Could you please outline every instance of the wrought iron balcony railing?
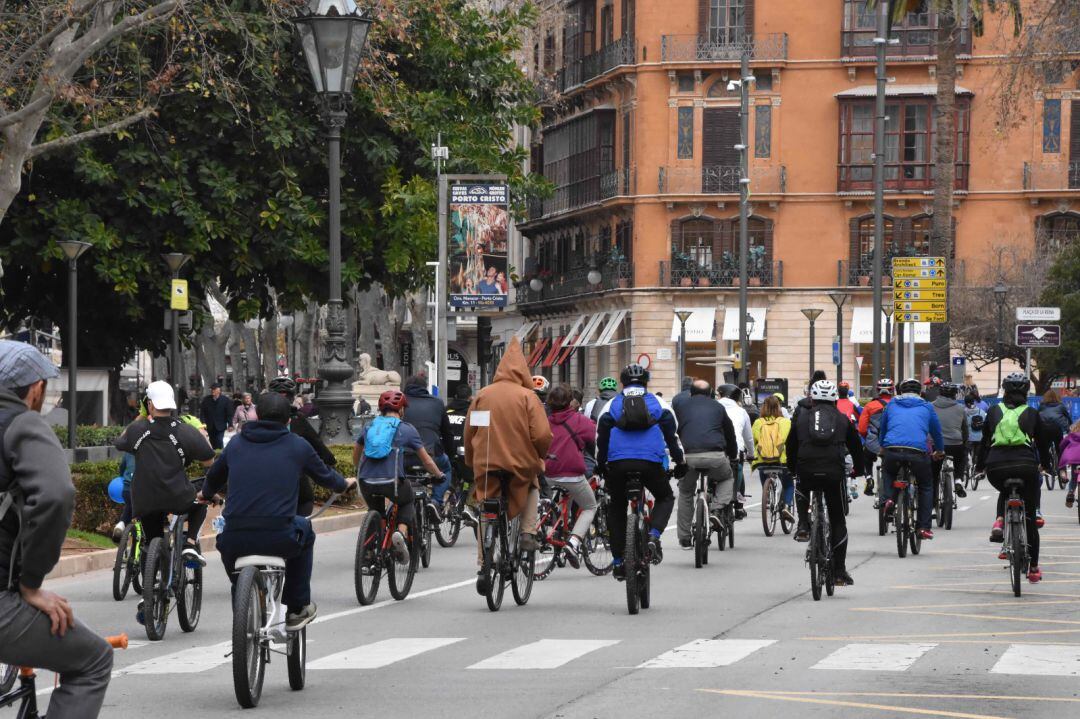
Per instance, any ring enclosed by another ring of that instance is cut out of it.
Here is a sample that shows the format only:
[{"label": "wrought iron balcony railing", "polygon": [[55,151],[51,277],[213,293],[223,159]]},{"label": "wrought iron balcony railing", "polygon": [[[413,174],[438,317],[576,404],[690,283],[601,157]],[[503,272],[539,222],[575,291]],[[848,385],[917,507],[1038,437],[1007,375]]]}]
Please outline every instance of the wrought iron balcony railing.
[{"label": "wrought iron balcony railing", "polygon": [[[737,287],[740,283],[738,264],[729,262],[701,264],[693,261],[675,259],[660,262],[660,286],[679,287]],[[783,287],[783,261],[754,263],[748,270],[748,286]]]},{"label": "wrought iron balcony railing", "polygon": [[1023,172],[1023,189],[1030,191],[1057,191],[1080,190],[1080,162],[1036,163],[1025,162]]},{"label": "wrought iron balcony railing", "polygon": [[[740,166],[717,165],[718,166],[687,167],[660,166],[658,174],[658,194],[739,194]],[[786,192],[786,168],[782,166],[750,167],[750,190],[752,194],[778,194]]]},{"label": "wrought iron balcony railing", "polygon": [[557,86],[560,92],[567,92],[619,66],[632,65],[636,62],[636,46],[632,37],[624,37],[605,46],[595,52],[580,59],[572,61],[556,74]]},{"label": "wrought iron balcony railing", "polygon": [[788,55],[788,37],[786,33],[775,33],[738,37],[728,40],[714,40],[698,35],[666,35],[661,37],[661,62],[739,62],[744,53],[748,53],[751,61],[786,60]]},{"label": "wrought iron balcony railing", "polygon": [[598,268],[602,279],[599,284],[593,285],[588,282],[588,274],[592,268],[587,265],[578,266],[562,273],[544,278],[542,290],[537,291],[532,289],[527,281],[517,289],[517,301],[519,305],[526,305],[554,301],[599,292],[632,287],[634,277],[633,266],[631,262],[624,260],[616,262],[610,262]]}]

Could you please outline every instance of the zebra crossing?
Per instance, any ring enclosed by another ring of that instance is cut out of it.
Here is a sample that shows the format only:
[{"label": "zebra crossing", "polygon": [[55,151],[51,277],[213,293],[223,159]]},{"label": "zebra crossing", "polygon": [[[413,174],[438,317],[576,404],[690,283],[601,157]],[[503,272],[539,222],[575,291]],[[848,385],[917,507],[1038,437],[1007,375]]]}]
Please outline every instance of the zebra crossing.
[{"label": "zebra crossing", "polygon": [[[628,667],[618,648],[634,651],[634,639],[538,639],[485,657],[479,641],[460,637],[394,637],[371,642],[308,660],[309,671],[340,671],[377,670],[455,647],[472,656],[458,666],[471,671],[556,670],[583,661],[614,667],[655,670],[715,669],[753,661],[765,666],[772,660],[765,651],[780,644],[786,658],[797,645],[799,654],[821,650],[822,655],[809,669],[821,671],[903,672],[918,668],[919,662],[936,651],[956,651],[956,645],[941,645],[931,642],[891,643],[848,643],[835,648],[795,640],[749,639],[695,639]],[[988,672],[995,674],[1058,676],[1080,676],[1080,644],[1026,644],[993,645],[1001,654]],[[199,674],[230,662],[228,642],[196,647],[142,661],[117,671],[121,675]]]}]

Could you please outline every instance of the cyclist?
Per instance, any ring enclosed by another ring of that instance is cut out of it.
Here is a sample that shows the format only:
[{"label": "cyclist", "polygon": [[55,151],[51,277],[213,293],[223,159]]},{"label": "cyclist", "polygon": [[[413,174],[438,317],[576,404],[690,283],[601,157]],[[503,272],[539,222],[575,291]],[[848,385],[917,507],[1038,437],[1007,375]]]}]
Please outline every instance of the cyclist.
[{"label": "cyclist", "polygon": [[865,441],[869,439],[864,450],[864,460],[867,478],[864,492],[865,496],[874,496],[874,482],[872,472],[873,466],[879,457],[870,445],[879,446],[881,414],[893,397],[894,385],[892,379],[884,378],[877,382],[878,396],[868,402],[859,416],[858,425],[859,433]]},{"label": "cyclist", "polygon": [[725,408],[713,399],[712,387],[704,380],[699,379],[692,382],[687,399],[679,403],[676,410],[679,437],[682,443],[688,471],[678,482],[678,500],[677,531],[680,547],[692,548],[691,535],[695,493],[700,475],[706,475],[709,494],[709,508],[713,524],[718,523],[718,511],[731,503],[734,493],[734,478],[732,467],[738,459],[738,445],[733,424]]},{"label": "cyclist", "polygon": [[457,446],[450,420],[442,400],[431,395],[427,389],[428,381],[427,375],[421,372],[407,378],[404,385],[404,392],[408,400],[403,417],[404,421],[413,426],[419,433],[427,451],[445,478],[443,482],[432,487],[432,499],[441,516],[444,496],[449,489],[452,477],[452,468],[450,457],[456,455]]},{"label": "cyclist", "polygon": [[597,461],[600,472],[605,477],[610,499],[608,519],[613,560],[613,577],[620,581],[625,579],[624,553],[628,501],[626,486],[628,474],[639,473],[644,486],[654,496],[649,543],[654,563],[662,561],[661,535],[667,525],[674,506],[674,497],[665,469],[668,453],[676,465],[674,473],[679,480],[687,473],[683,452],[676,433],[677,428],[675,416],[646,388],[650,377],[648,370],[635,363],[623,368],[621,375],[623,390],[611,400],[598,425]]},{"label": "cyclist", "polygon": [[[510,519],[521,517],[519,548],[527,552],[537,549],[536,532],[539,492],[539,475],[544,470],[546,457],[552,441],[552,434],[545,410],[535,394],[535,386],[519,341],[512,339],[496,370],[492,383],[480,391],[473,400],[466,423],[464,439],[466,464],[472,468],[475,478],[474,490],[479,501],[500,496],[501,483],[494,473],[508,473],[511,477],[508,487],[507,505]],[[488,592],[485,574],[478,571],[477,590],[482,596]],[[478,563],[482,556],[482,533],[477,532]]]},{"label": "cyclist", "polygon": [[975,448],[981,442],[986,414],[986,410],[979,406],[978,395],[970,391],[964,398],[964,411],[967,419],[968,431],[968,442],[969,448],[973,453]]},{"label": "cyclist", "polygon": [[[959,387],[951,383],[942,383],[939,388],[939,396],[931,403],[940,422],[945,444],[944,453],[953,459],[955,484],[954,490],[957,497],[963,498],[967,495],[960,480],[966,471],[967,453],[967,444],[969,440],[967,414],[963,406],[957,403]],[[933,461],[934,483],[934,496],[937,497],[944,457]]]},{"label": "cyclist", "polygon": [[[464,464],[464,434],[466,419],[472,396],[472,387],[463,381],[456,388],[454,397],[448,402],[446,411],[457,450],[451,458],[451,463],[453,470],[453,476],[459,477],[459,486],[472,485],[473,478],[471,469]],[[466,502],[462,519],[466,526],[475,527],[477,519],[476,511]]]},{"label": "cyclist", "polygon": [[235,564],[239,557],[256,554],[276,556],[287,560],[282,598],[287,608],[286,628],[293,632],[310,623],[317,616],[317,607],[311,600],[311,580],[315,535],[309,518],[296,514],[302,475],[313,477],[317,483],[335,492],[347,491],[357,484],[354,478],[346,479],[325,464],[310,445],[288,430],[292,406],[284,396],[269,392],[259,396],[254,408],[259,419],[246,421],[209,470],[198,499],[205,502],[227,486],[227,501],[222,514],[226,526],[217,538],[217,548],[230,581],[236,581]]},{"label": "cyclist", "polygon": [[930,526],[933,501],[933,474],[928,446],[928,437],[936,455],[943,456],[944,440],[938,417],[931,404],[920,397],[922,386],[917,379],[909,378],[900,383],[898,396],[888,404],[883,412],[879,432],[882,452],[883,495],[886,499],[885,508],[886,513],[891,512],[895,503],[895,489],[893,483],[902,463],[907,463],[914,475],[918,493],[918,516],[916,520],[917,530],[922,539],[933,540],[933,533]]},{"label": "cyclist", "polygon": [[681,405],[690,398],[692,385],[698,378],[690,376],[685,376],[682,381],[681,387],[681,391],[672,397],[670,404],[677,417]]},{"label": "cyclist", "polygon": [[548,398],[548,417],[553,438],[547,456],[544,475],[546,479],[565,491],[580,511],[574,523],[565,556],[569,564],[576,569],[580,566],[579,557],[584,536],[593,520],[597,509],[597,501],[588,479],[586,453],[595,449],[596,435],[596,424],[572,406],[572,391],[561,384],[550,391]]},{"label": "cyclist", "polygon": [[852,423],[857,425],[858,419],[862,409],[854,400],[850,395],[850,385],[846,382],[841,381],[837,386],[838,396],[837,409],[849,419]]},{"label": "cyclist", "polygon": [[587,416],[595,422],[597,422],[601,414],[606,407],[608,403],[618,392],[618,381],[613,377],[608,376],[601,379],[598,386],[599,390],[599,395],[586,404],[584,412]]},{"label": "cyclist", "polygon": [[751,467],[758,469],[762,486],[765,481],[764,467],[783,467],[780,475],[783,490],[781,500],[781,514],[786,521],[790,522],[794,520],[792,510],[794,502],[794,482],[790,473],[787,469],[786,443],[791,429],[791,420],[783,416],[781,402],[775,395],[770,395],[763,404],[760,417],[752,426],[755,450],[755,458]]},{"label": "cyclist", "polygon": [[409,562],[408,539],[410,530],[415,524],[415,491],[411,482],[405,479],[404,454],[412,452],[439,485],[445,483],[446,478],[426,450],[422,438],[414,426],[402,419],[409,402],[405,394],[396,390],[388,390],[379,395],[378,415],[353,447],[353,462],[357,467],[360,490],[367,506],[385,513],[385,498],[398,506],[398,524],[391,537],[393,551],[396,561],[402,564]]},{"label": "cyclist", "polygon": [[1002,401],[988,410],[982,441],[978,453],[976,469],[985,470],[988,481],[999,491],[996,518],[990,536],[990,542],[1002,542],[1004,533],[1005,482],[1010,479],[1021,479],[1024,483],[1023,498],[1025,509],[1030,561],[1028,577],[1031,584],[1040,581],[1042,577],[1038,564],[1040,543],[1036,515],[1041,485],[1040,466],[1049,455],[1049,446],[1045,441],[1046,435],[1039,412],[1027,405],[1027,395],[1030,388],[1030,380],[1023,373],[1010,373],[1002,383]]},{"label": "cyclist", "polygon": [[76,499],[68,462],[53,430],[41,415],[48,381],[59,376],[59,372],[34,345],[0,339],[0,662],[14,666],[30,666],[57,672],[61,681],[53,692],[48,709],[50,719],[92,719],[98,716],[111,676],[113,652],[108,643],[75,617],[67,599],[41,588],[43,581],[59,560]]},{"label": "cyclist", "polygon": [[[1080,420],[1070,426],[1070,433],[1065,436],[1060,445],[1058,467],[1059,471],[1068,472],[1071,466],[1080,466]],[[1068,509],[1074,507],[1077,480],[1070,475],[1065,502]]]},{"label": "cyclist", "polygon": [[[305,415],[301,413],[295,405],[297,386],[294,380],[286,376],[280,376],[271,380],[267,391],[279,394],[289,400],[291,407],[291,418],[288,424],[290,432],[297,435],[308,442],[322,461],[330,468],[336,467],[336,458],[321,440]],[[314,506],[314,491],[310,477],[301,476],[297,514],[304,516],[311,516]]]},{"label": "cyclist", "polygon": [[731,419],[735,431],[740,459],[734,467],[736,488],[735,513],[738,520],[746,517],[746,512],[743,506],[743,502],[745,491],[745,478],[742,471],[742,462],[753,461],[755,456],[751,417],[741,403],[744,396],[742,391],[737,385],[725,384],[718,388],[720,397],[719,402],[725,409]]},{"label": "cyclist", "polygon": [[835,581],[838,586],[854,585],[853,580],[846,567],[846,559],[848,539],[842,494],[845,489],[846,469],[845,452],[851,455],[857,474],[863,471],[861,446],[856,426],[835,407],[838,397],[836,385],[829,380],[819,380],[810,387],[810,407],[800,411],[786,440],[786,459],[788,469],[799,477],[796,497],[799,524],[795,537],[796,541],[805,542],[809,540],[809,506],[812,491],[823,491],[827,506],[833,550],[833,564]]},{"label": "cyclist", "polygon": [[541,404],[546,406],[547,395],[551,386],[550,380],[542,375],[535,375],[531,378],[534,391],[541,402]]},{"label": "cyclist", "polygon": [[923,384],[922,397],[928,402],[934,402],[940,395],[940,390],[944,383],[942,379],[936,375],[932,374]]}]

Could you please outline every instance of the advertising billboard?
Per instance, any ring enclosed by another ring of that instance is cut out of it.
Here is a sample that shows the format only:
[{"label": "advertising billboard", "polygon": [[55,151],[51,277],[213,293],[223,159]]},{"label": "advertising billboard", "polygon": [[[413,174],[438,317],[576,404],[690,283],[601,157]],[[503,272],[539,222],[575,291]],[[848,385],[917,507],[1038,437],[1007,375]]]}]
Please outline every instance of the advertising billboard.
[{"label": "advertising billboard", "polygon": [[507,305],[510,275],[507,262],[509,221],[508,188],[505,183],[462,182],[449,185],[449,205],[448,272],[449,302],[451,307],[463,309],[488,309],[501,308]]}]

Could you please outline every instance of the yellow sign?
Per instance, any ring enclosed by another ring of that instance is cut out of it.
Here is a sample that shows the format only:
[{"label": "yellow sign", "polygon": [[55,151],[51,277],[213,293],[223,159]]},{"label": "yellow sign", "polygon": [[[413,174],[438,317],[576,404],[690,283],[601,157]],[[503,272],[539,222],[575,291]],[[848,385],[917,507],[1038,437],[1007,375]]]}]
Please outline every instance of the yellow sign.
[{"label": "yellow sign", "polygon": [[172,279],[170,306],[171,310],[185,311],[189,310],[188,281],[183,279]]},{"label": "yellow sign", "polygon": [[896,312],[894,316],[895,322],[902,323],[926,322],[935,323],[945,323],[948,321],[947,316],[947,312]]},{"label": "yellow sign", "polygon": [[908,290],[946,290],[948,285],[947,279],[906,279],[898,278],[893,280],[893,286],[895,291]]},{"label": "yellow sign", "polygon": [[893,269],[904,268],[912,269],[931,268],[939,268],[943,270],[946,266],[945,258],[941,257],[895,257],[891,259]]},{"label": "yellow sign", "polygon": [[910,279],[936,279],[943,280],[947,278],[947,274],[945,268],[896,268],[894,267],[892,271],[893,278]]},{"label": "yellow sign", "polygon": [[913,290],[907,289],[902,290],[898,288],[894,290],[894,299],[897,303],[915,300],[932,301],[943,301],[947,300],[947,292],[943,289],[928,290],[920,289]]},{"label": "yellow sign", "polygon": [[947,312],[947,302],[919,301],[894,301],[894,310],[899,313],[904,312]]}]

